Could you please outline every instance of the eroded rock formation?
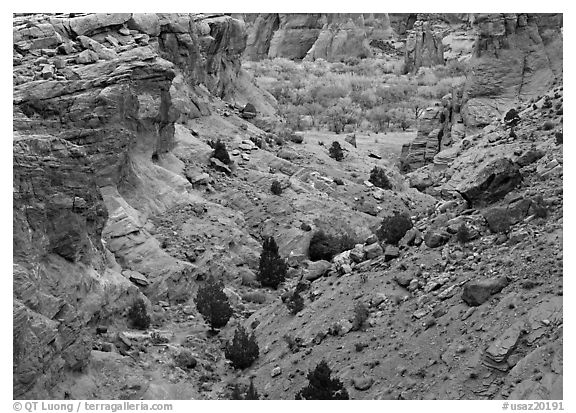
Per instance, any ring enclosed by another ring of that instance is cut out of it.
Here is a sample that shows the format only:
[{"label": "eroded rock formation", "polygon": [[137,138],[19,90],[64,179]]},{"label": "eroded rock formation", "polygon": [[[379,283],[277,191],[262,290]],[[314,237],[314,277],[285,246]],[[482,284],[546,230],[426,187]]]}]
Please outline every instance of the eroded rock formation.
[{"label": "eroded rock formation", "polygon": [[475,22],[478,32],[474,53],[463,96],[464,103],[462,112],[467,125],[471,127],[487,126],[492,120],[501,118],[519,99],[524,100],[543,94],[562,79],[562,14],[481,14],[476,17]]}]

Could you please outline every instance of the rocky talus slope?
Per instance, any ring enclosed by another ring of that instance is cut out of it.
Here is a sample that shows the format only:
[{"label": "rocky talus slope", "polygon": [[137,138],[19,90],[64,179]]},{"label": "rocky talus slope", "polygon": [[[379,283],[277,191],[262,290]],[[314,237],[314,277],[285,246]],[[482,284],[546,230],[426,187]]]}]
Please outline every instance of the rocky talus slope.
[{"label": "rocky talus slope", "polygon": [[[291,315],[281,301],[256,313],[245,324],[253,327],[264,353],[249,372],[256,377],[255,383],[271,398],[293,398],[296,391],[306,385],[306,372],[324,358],[347,387],[354,399],[561,399],[563,384],[563,254],[562,121],[562,90],[560,86],[521,111],[513,132],[504,122],[495,122],[455,146],[456,154],[445,168],[426,167],[414,173],[430,170],[428,191],[441,200],[433,211],[415,217],[415,229],[408,232],[398,246],[372,247],[373,239],[334,258],[328,275],[305,285],[305,309],[296,316]],[[362,302],[369,310],[368,320],[362,328],[354,330],[355,306]]]},{"label": "rocky talus slope", "polygon": [[[363,184],[370,169],[366,154],[347,148],[356,165],[343,172],[315,142],[300,152],[273,144],[275,137],[242,119],[240,110],[248,100],[256,106],[259,117],[274,116],[274,98],[251,84],[240,66],[246,35],[243,23],[229,16],[190,14],[129,14],[15,15],[13,39],[14,127],[13,150],[14,164],[14,398],[199,398],[222,397],[214,383],[230,372],[221,356],[220,344],[206,336],[206,328],[192,301],[198,282],[210,275],[224,279],[239,320],[266,303],[245,301],[240,294],[255,292],[255,274],[263,236],[274,235],[292,266],[291,276],[307,275],[307,244],[315,228],[348,230],[362,240],[389,210],[426,209],[434,199],[406,187],[399,176],[390,197]],[[136,297],[144,298],[155,330],[170,342],[156,348],[149,332],[142,334],[128,329],[126,314]],[[186,375],[174,365],[173,356],[193,346],[200,368]],[[234,162],[228,167],[212,159],[209,141],[219,138],[227,144]],[[286,194],[280,198],[267,192],[273,179],[281,180]],[[334,177],[343,179],[345,186],[336,185]]]}]

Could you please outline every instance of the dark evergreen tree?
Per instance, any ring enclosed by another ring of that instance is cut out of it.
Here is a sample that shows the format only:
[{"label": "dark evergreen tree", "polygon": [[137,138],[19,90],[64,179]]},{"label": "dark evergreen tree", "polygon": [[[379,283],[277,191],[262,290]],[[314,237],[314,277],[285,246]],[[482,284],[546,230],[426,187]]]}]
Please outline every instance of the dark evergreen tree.
[{"label": "dark evergreen tree", "polygon": [[238,384],[234,384],[234,385],[230,394],[230,400],[243,400],[242,393]]},{"label": "dark evergreen tree", "polygon": [[295,290],[291,296],[287,299],[286,304],[291,313],[291,314],[295,315],[299,312],[304,308],[304,300],[297,290],[296,291]]},{"label": "dark evergreen tree", "polygon": [[278,252],[278,247],[273,237],[269,237],[264,240],[262,253],[260,258],[259,271],[257,278],[260,282],[262,286],[269,287],[276,289],[280,283],[284,281],[287,273],[287,264],[280,256]]},{"label": "dark evergreen tree", "polygon": [[254,385],[252,380],[251,379],[250,385],[245,397],[245,400],[258,400],[261,398],[260,397]]},{"label": "dark evergreen tree", "polygon": [[128,317],[133,327],[142,330],[147,330],[150,324],[150,318],[147,312],[146,306],[144,300],[140,298],[137,298],[129,310]]},{"label": "dark evergreen tree", "polygon": [[392,187],[390,181],[385,172],[383,168],[375,166],[371,171],[369,181],[377,187],[384,189],[391,189]]},{"label": "dark evergreen tree", "polygon": [[296,395],[296,400],[348,400],[349,396],[347,391],[342,382],[336,378],[331,378],[331,370],[326,362],[327,361],[321,361],[313,371],[309,371],[307,377],[309,381],[308,385],[299,391]]},{"label": "dark evergreen tree", "polygon": [[250,336],[240,324],[235,332],[232,342],[226,343],[224,352],[227,359],[231,361],[234,368],[243,369],[248,367],[258,358],[259,352],[259,348],[253,333]]},{"label": "dark evergreen tree", "polygon": [[389,244],[397,245],[399,241],[403,238],[407,231],[411,229],[413,225],[409,215],[405,214],[395,214],[392,216],[383,218],[380,228],[376,232],[377,237]]},{"label": "dark evergreen tree", "polygon": [[339,143],[340,142],[334,141],[329,149],[329,156],[337,161],[341,161],[344,157],[343,151]]},{"label": "dark evergreen tree", "polygon": [[212,330],[225,326],[230,318],[233,312],[227,296],[223,291],[224,286],[222,282],[217,281],[211,277],[205,284],[199,288],[196,298],[196,307],[210,326]]},{"label": "dark evergreen tree", "polygon": [[213,157],[219,160],[225,164],[230,164],[231,162],[229,155],[227,151],[225,143],[224,143],[219,139],[215,142],[213,142],[213,147],[214,151],[212,155],[212,157]]},{"label": "dark evergreen tree", "polygon": [[280,182],[276,180],[275,179],[272,183],[271,188],[271,192],[275,195],[281,195],[282,193],[282,188]]}]

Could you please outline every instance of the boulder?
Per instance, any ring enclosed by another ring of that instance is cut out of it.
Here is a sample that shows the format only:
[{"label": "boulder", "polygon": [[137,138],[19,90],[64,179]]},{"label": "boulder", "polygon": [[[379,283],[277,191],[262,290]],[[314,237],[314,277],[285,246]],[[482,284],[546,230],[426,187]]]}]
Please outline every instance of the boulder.
[{"label": "boulder", "polygon": [[130,280],[130,281],[139,286],[145,287],[149,285],[149,282],[147,278],[142,274],[136,271],[129,270],[125,270],[121,273],[126,277]]},{"label": "boulder", "polygon": [[413,279],[414,279],[414,275],[410,273],[404,272],[403,273],[397,274],[394,276],[394,280],[402,287],[403,287],[407,288],[410,284]]},{"label": "boulder", "polygon": [[375,243],[368,245],[364,246],[364,249],[365,259],[369,259],[367,260],[373,259],[382,255],[384,251],[383,250],[379,243]]},{"label": "boulder", "polygon": [[524,321],[517,321],[507,329],[494,341],[490,345],[484,352],[484,356],[483,363],[489,367],[495,368],[506,372],[509,368],[509,364],[505,363],[507,358],[508,358],[514,349],[524,329]]},{"label": "boulder", "polygon": [[393,259],[397,258],[400,256],[400,252],[399,248],[391,245],[386,246],[386,247],[384,251],[385,261],[389,261]]},{"label": "boulder", "polygon": [[506,206],[498,206],[486,209],[482,211],[482,215],[485,219],[491,231],[495,233],[504,233],[508,231],[511,225],[514,225],[521,221],[529,214],[531,206],[533,205],[533,201],[526,198],[521,198],[512,201]]},{"label": "boulder", "polygon": [[524,167],[533,163],[537,161],[545,155],[544,151],[537,149],[530,149],[528,150],[527,150],[518,157],[515,162],[521,167]]},{"label": "boulder", "polygon": [[471,281],[465,284],[463,289],[462,298],[469,306],[479,306],[485,302],[494,294],[498,293],[508,285],[507,277],[501,276],[490,279],[475,281]]},{"label": "boulder", "polygon": [[313,281],[325,275],[329,271],[331,267],[331,263],[327,261],[323,260],[318,260],[320,261],[310,262],[306,271],[308,271],[304,278],[309,281]]},{"label": "boulder", "polygon": [[76,58],[76,62],[79,64],[89,64],[94,63],[98,61],[99,57],[97,53],[91,50],[83,50]]},{"label": "boulder", "polygon": [[352,262],[357,263],[364,261],[365,252],[364,251],[364,247],[361,245],[357,245],[355,248],[350,251],[350,258]]},{"label": "boulder", "polygon": [[473,207],[485,206],[503,198],[507,194],[511,191],[521,182],[522,178],[517,165],[507,158],[500,158],[492,161],[487,164],[460,184],[457,190]]},{"label": "boulder", "polygon": [[451,236],[445,231],[440,229],[431,229],[424,235],[424,241],[426,245],[430,248],[436,248],[443,245],[447,243]]},{"label": "boulder", "polygon": [[375,243],[378,242],[378,239],[376,235],[375,234],[371,234],[365,241],[366,246],[367,245],[370,245]]},{"label": "boulder", "polygon": [[215,158],[210,158],[210,162],[215,169],[221,172],[223,172],[227,174],[227,175],[231,175],[232,173],[231,169],[225,164],[219,160]]},{"label": "boulder", "polygon": [[352,381],[353,383],[354,388],[360,391],[365,391],[369,389],[373,385],[374,381],[375,380],[371,377],[354,377]]}]

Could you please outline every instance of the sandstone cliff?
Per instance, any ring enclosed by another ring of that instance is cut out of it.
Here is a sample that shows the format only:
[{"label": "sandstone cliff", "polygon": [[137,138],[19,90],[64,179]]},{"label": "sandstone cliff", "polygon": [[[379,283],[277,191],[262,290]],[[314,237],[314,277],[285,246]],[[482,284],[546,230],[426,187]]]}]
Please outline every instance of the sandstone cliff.
[{"label": "sandstone cliff", "polygon": [[390,38],[393,31],[387,14],[379,14],[368,13],[364,14],[261,14],[256,17],[249,31],[245,55],[250,60],[256,60],[279,57],[291,59],[300,59],[307,58],[312,60],[320,58],[327,60],[341,60],[352,57],[367,57],[371,55],[371,50],[369,44],[371,40],[386,40]]},{"label": "sandstone cliff", "polygon": [[184,202],[192,201],[186,189],[191,185],[184,178],[155,163],[175,147],[175,122],[210,114],[208,100],[215,96],[226,98],[238,93],[234,85],[240,75],[240,57],[245,45],[244,25],[239,21],[223,15],[160,14],[89,14],[85,15],[25,15],[14,18],[14,334],[17,345],[14,368],[14,397],[46,397],[62,371],[81,369],[91,346],[84,327],[115,322],[140,292],[126,274],[127,270],[143,274],[148,288],[142,290],[151,297],[173,299],[190,294],[192,264],[167,255],[146,229],[147,215],[164,211]]},{"label": "sandstone cliff", "polygon": [[473,58],[470,63],[470,71],[464,91],[464,103],[462,113],[468,126],[484,126],[494,119],[504,115],[506,111],[515,105],[518,100],[526,100],[542,94],[562,80],[562,14],[484,14],[476,17],[475,22],[478,32]]}]

